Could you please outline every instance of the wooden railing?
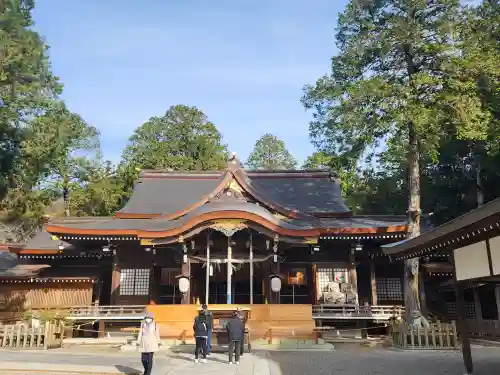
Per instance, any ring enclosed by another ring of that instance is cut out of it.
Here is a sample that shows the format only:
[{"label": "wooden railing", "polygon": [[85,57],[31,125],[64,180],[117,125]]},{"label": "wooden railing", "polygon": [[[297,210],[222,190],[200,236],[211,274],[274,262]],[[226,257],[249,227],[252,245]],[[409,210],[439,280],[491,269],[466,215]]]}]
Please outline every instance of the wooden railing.
[{"label": "wooden railing", "polygon": [[[332,319],[354,319],[377,320],[388,320],[400,317],[404,314],[404,307],[400,306],[369,306],[347,305],[314,305],[312,308],[313,319],[319,320]],[[93,306],[75,306],[42,310],[40,311],[48,311],[59,312],[68,320],[91,319],[139,319],[143,317],[147,305],[141,305],[103,306],[95,305]]]},{"label": "wooden railing", "polygon": [[393,346],[403,349],[459,349],[459,344],[456,326],[454,320],[450,323],[440,323],[442,322],[429,323],[429,327],[425,327],[410,325],[403,322],[397,322],[392,324],[391,331]]},{"label": "wooden railing", "polygon": [[400,317],[404,314],[404,306],[370,306],[348,305],[313,305],[313,319],[319,320],[332,319],[341,319],[346,320],[351,319],[355,320],[359,319],[366,320],[388,320]]},{"label": "wooden railing", "polygon": [[26,324],[8,325],[0,326],[0,347],[5,348],[19,348],[42,349],[60,348],[62,345],[62,341],[64,329],[64,325],[63,321],[58,321],[56,322],[47,322],[38,326],[30,326]]},{"label": "wooden railing", "polygon": [[102,320],[111,319],[123,320],[130,319],[143,319],[146,307],[146,305],[136,305],[106,306],[95,305],[91,306],[76,306],[38,310],[41,311],[52,311],[56,313],[60,313],[61,316],[68,320],[91,319],[104,319]]},{"label": "wooden railing", "polygon": [[477,320],[467,320],[469,335],[471,338],[475,338],[495,340],[500,340],[500,320],[485,320],[479,319]]}]

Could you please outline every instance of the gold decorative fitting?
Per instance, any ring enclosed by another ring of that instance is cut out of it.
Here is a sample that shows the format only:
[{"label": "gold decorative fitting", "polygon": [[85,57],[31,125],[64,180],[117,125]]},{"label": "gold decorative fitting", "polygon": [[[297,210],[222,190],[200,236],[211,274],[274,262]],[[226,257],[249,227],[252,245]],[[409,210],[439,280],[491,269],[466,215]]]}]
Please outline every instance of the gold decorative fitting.
[{"label": "gold decorative fitting", "polygon": [[211,228],[222,233],[228,237],[232,236],[237,232],[244,229],[248,228],[246,221],[242,220],[230,219],[225,220],[219,220],[213,221],[209,228]]},{"label": "gold decorative fitting", "polygon": [[238,192],[240,193],[244,193],[245,192],[244,190],[238,182],[234,179],[233,179],[228,183],[227,188]]},{"label": "gold decorative fitting", "polygon": [[282,220],[287,219],[287,217],[279,213],[274,212],[273,215],[276,218]]},{"label": "gold decorative fitting", "polygon": [[309,244],[314,245],[318,243],[318,238],[316,237],[308,237],[306,238],[305,238],[304,242],[305,244]]},{"label": "gold decorative fitting", "polygon": [[140,241],[140,245],[145,246],[149,246],[153,245],[153,240],[151,239],[141,239]]}]

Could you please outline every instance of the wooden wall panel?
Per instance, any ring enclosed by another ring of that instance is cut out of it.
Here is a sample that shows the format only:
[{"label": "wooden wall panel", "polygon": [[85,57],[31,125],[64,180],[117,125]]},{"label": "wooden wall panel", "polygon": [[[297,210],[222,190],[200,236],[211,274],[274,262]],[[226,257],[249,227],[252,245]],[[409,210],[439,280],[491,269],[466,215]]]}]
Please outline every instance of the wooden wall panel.
[{"label": "wooden wall panel", "polygon": [[[252,334],[252,339],[256,340],[267,335],[269,330],[272,329],[274,337],[313,337],[313,332],[315,325],[312,315],[312,305],[281,305],[263,304],[261,305],[209,305],[207,309],[211,310],[222,309],[231,311],[238,307],[245,307],[251,309],[250,319],[248,320],[247,325]],[[193,338],[193,332],[192,328],[194,318],[197,314],[199,305],[152,305],[148,306],[148,310],[154,314],[160,328],[162,337],[177,338],[183,337],[191,341]]]},{"label": "wooden wall panel", "polygon": [[48,308],[74,306],[87,306],[92,304],[92,288],[93,284],[89,283],[53,283],[49,284],[0,285],[0,294],[6,295],[7,303],[7,307],[3,311],[23,311],[27,309]]}]

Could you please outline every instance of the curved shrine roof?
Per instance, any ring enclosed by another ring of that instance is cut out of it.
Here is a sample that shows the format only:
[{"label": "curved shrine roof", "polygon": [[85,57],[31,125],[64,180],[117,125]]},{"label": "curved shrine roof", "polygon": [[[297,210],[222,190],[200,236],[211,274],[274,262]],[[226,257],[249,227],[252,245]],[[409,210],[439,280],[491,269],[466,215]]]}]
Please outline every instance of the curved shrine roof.
[{"label": "curved shrine roof", "polygon": [[342,199],[340,184],[329,172],[316,170],[304,171],[245,171],[235,157],[229,161],[226,171],[206,172],[187,172],[143,171],[131,197],[127,204],[113,218],[88,218],[76,219],[66,218],[52,221],[45,227],[49,233],[60,234],[108,236],[136,236],[140,238],[155,238],[177,236],[201,226],[209,226],[214,220],[227,219],[243,220],[285,236],[296,237],[317,237],[321,235],[337,233],[367,233],[406,232],[406,218],[388,220],[372,217],[354,217]]},{"label": "curved shrine roof", "polygon": [[315,215],[319,216],[325,213],[332,215],[350,215],[350,210],[346,205],[341,195],[341,188],[337,180],[331,177],[330,173],[325,171],[245,171],[240,168],[231,173],[227,171],[217,172],[190,172],[186,173],[154,171],[144,171],[136,185],[133,194],[125,206],[117,213],[117,217],[129,218],[134,217],[155,217],[159,216],[172,217],[184,214],[199,205],[205,203],[233,179],[237,180],[245,188],[249,190],[251,195],[256,195],[258,200],[262,200],[264,205],[268,205],[279,211],[279,208],[302,215]]}]

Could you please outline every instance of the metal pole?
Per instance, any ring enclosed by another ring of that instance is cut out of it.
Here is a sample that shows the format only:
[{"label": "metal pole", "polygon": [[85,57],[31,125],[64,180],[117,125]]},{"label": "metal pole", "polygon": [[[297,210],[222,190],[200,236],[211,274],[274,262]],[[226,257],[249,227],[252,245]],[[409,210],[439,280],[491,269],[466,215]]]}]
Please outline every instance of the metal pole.
[{"label": "metal pole", "polygon": [[210,236],[208,233],[207,235],[206,242],[207,240],[206,249],[206,277],[205,296],[205,304],[209,305],[209,288],[210,268]]},{"label": "metal pole", "polygon": [[231,239],[231,235],[226,238],[228,239],[227,254],[227,304],[231,304],[232,302],[231,294],[232,290],[232,281],[231,283],[232,277],[232,256]]},{"label": "metal pole", "polygon": [[252,233],[250,233],[249,246],[250,269],[250,304],[253,304],[253,281],[254,275],[253,262],[253,238]]}]

